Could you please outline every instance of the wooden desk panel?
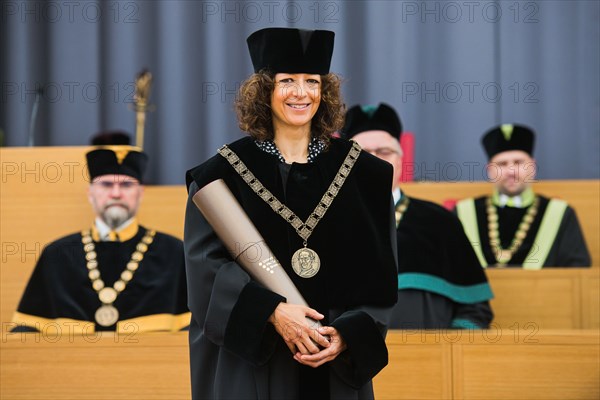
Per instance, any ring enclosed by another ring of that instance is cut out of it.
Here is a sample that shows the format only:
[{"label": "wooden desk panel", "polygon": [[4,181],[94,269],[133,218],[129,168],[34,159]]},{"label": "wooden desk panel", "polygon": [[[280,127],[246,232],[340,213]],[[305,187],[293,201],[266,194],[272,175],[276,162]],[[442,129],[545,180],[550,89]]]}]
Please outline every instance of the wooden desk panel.
[{"label": "wooden desk panel", "polygon": [[110,334],[104,336],[76,337],[65,334],[55,342],[56,337],[41,338],[35,334],[13,334],[2,342],[1,377],[1,399],[30,400],[88,400],[131,399],[148,400],[157,399],[174,400],[191,398],[187,336],[186,332],[171,334],[142,334],[130,336],[114,336]]},{"label": "wooden desk panel", "polygon": [[580,399],[598,399],[600,395],[600,337],[598,331],[531,331],[519,332],[515,330],[503,335],[497,339],[493,336],[475,335],[474,342],[461,341],[452,345],[454,399],[533,399],[547,400]]},{"label": "wooden desk panel", "polygon": [[[561,330],[493,329],[472,331],[390,331],[386,340],[390,354],[390,363],[374,380],[376,398],[393,399],[474,399],[597,399],[600,394],[600,334],[599,330],[577,331]],[[405,362],[422,354],[423,350],[432,352],[432,357],[412,363]],[[450,366],[440,371],[440,367],[447,364],[446,360],[450,360]],[[434,350],[440,351],[436,356]]]},{"label": "wooden desk panel", "polygon": [[495,315],[493,322],[494,327],[509,329],[533,324],[539,329],[596,329],[600,328],[598,313],[600,309],[600,268],[549,268],[537,271],[533,271],[517,269],[498,269],[488,268],[486,272],[495,297],[490,303]]},{"label": "wooden desk panel", "polygon": [[539,271],[509,270],[490,270],[486,271],[495,296],[491,303],[495,316],[493,323],[497,326],[507,328],[516,325],[521,327],[527,324],[534,324],[540,329],[547,329],[558,328],[573,329],[581,327],[581,299],[580,276],[579,271],[571,271],[565,268],[559,271],[553,270],[544,270],[544,275],[534,274]]},{"label": "wooden desk panel", "polygon": [[[375,378],[374,386],[377,399],[597,399],[600,394],[600,331],[503,331],[390,331],[387,340],[391,363]],[[33,334],[3,334],[0,346],[0,398],[29,400],[80,399],[190,399],[190,386],[187,332],[170,334],[162,333],[127,336],[102,335],[98,337],[64,336],[45,339]]]},{"label": "wooden desk panel", "polygon": [[[531,400],[598,399],[600,394],[598,387],[598,350],[588,346],[568,345],[570,346],[546,345],[537,347],[516,345],[499,347],[483,346],[479,347],[474,346],[455,348],[453,355],[454,361],[462,363],[453,370],[462,372],[462,379],[455,382],[455,398],[468,399],[526,399]],[[505,357],[508,352],[511,357]]]},{"label": "wooden desk panel", "polygon": [[375,398],[380,399],[398,400],[427,399],[435,400],[452,398],[451,378],[451,349],[448,343],[440,343],[430,339],[428,343],[426,339],[421,341],[422,334],[412,331],[405,336],[401,333],[391,334],[387,341],[390,345],[389,364],[377,377],[375,383]]},{"label": "wooden desk panel", "polygon": [[591,275],[584,274],[580,283],[582,296],[581,299],[581,306],[582,324],[581,328],[586,329],[596,329],[600,328],[600,274]]}]

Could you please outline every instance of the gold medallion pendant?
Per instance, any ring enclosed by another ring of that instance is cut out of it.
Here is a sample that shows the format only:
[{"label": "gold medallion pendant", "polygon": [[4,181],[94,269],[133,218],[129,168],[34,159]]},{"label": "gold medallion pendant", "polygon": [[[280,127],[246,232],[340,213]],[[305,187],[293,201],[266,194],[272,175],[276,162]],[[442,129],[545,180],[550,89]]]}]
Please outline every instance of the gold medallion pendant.
[{"label": "gold medallion pendant", "polygon": [[114,306],[105,304],[98,308],[95,314],[95,319],[98,324],[104,327],[109,327],[115,324],[118,320],[119,316],[119,312]]},{"label": "gold medallion pendant", "polygon": [[313,250],[309,248],[303,247],[295,252],[292,257],[291,264],[292,262],[292,267],[297,275],[303,278],[310,278],[314,276],[319,272],[320,268],[320,259],[317,253]]},{"label": "gold medallion pendant", "polygon": [[496,258],[499,265],[504,265],[508,263],[512,257],[513,253],[511,250],[499,248],[498,254],[497,252],[496,254]]}]

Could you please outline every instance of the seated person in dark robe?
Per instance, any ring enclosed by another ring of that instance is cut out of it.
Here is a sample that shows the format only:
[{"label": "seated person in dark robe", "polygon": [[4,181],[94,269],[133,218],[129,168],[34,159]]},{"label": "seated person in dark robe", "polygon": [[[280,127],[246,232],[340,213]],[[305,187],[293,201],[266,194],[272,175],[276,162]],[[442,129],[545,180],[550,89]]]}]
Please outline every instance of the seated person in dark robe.
[{"label": "seated person in dark robe", "polygon": [[120,145],[98,147],[85,155],[91,181],[87,195],[97,217],[91,227],[52,242],[44,248],[12,320],[15,325],[13,331],[44,331],[49,324],[64,326],[63,332],[89,334],[99,331],[136,332],[159,331],[177,331],[188,327],[191,315],[187,307],[187,296],[183,244],[181,240],[138,224],[136,214],[143,195],[142,176],[147,163],[147,155],[137,147]]},{"label": "seated person in dark robe", "polygon": [[489,301],[493,296],[485,274],[476,257],[458,219],[450,212],[435,203],[410,197],[401,191],[399,184],[402,167],[402,151],[399,141],[402,131],[402,124],[394,109],[383,103],[378,106],[354,106],[347,111],[343,134],[358,143],[363,149],[391,163],[394,168],[393,182],[399,263],[398,288],[398,302],[395,307],[390,327],[403,329],[488,328],[493,316]]},{"label": "seated person in dark robe", "polygon": [[543,267],[582,267],[591,265],[591,259],[575,212],[565,201],[540,195],[532,191],[531,184],[535,179],[537,168],[533,155],[535,135],[531,129],[522,125],[503,124],[488,131],[482,138],[482,144],[488,156],[487,174],[490,181],[494,182],[495,188],[491,195],[463,200],[457,203],[456,211],[483,267],[521,267],[525,269],[539,269]]}]

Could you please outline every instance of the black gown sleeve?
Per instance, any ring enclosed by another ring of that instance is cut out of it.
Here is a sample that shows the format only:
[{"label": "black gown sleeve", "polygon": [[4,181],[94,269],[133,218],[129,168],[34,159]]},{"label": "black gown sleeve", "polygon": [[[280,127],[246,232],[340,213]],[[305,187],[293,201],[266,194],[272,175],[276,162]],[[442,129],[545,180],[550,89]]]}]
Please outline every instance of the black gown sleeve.
[{"label": "black gown sleeve", "polygon": [[488,300],[487,301],[470,304],[455,303],[455,308],[453,318],[451,324],[451,328],[464,329],[488,329],[492,320],[493,320],[494,315]]},{"label": "black gown sleeve", "polygon": [[545,264],[548,266],[567,267],[588,267],[592,264],[590,254],[587,248],[583,234],[575,212],[573,208],[568,207],[565,211],[558,233],[550,253]]},{"label": "black gown sleeve", "polygon": [[[60,265],[61,261],[59,254],[59,247],[56,242],[44,248],[38,260],[20,301],[17,310],[18,313],[44,318],[52,319],[58,317],[55,311],[55,307],[56,302],[53,296],[51,280],[51,270],[53,265]],[[11,329],[12,332],[36,332],[40,330],[35,327],[23,324],[19,324]]]},{"label": "black gown sleeve", "polygon": [[184,244],[188,291],[188,305],[192,314],[193,326],[200,327],[206,337],[216,345],[224,347],[233,353],[253,364],[258,365],[266,363],[275,350],[276,341],[278,336],[268,319],[278,304],[286,299],[253,281],[243,268],[233,261],[226,249],[209,224],[192,201],[192,197],[198,189],[196,184],[192,182],[186,210],[184,233]]},{"label": "black gown sleeve", "polygon": [[[394,305],[387,307],[362,306],[353,308],[343,313],[330,324],[337,329],[347,345],[347,350],[331,362],[331,366],[341,379],[353,388],[358,389],[368,382],[388,364],[388,353],[385,340]],[[390,243],[396,243],[396,232],[394,214],[393,200],[391,200],[390,224]],[[392,246],[397,270],[398,259],[396,246]]]}]

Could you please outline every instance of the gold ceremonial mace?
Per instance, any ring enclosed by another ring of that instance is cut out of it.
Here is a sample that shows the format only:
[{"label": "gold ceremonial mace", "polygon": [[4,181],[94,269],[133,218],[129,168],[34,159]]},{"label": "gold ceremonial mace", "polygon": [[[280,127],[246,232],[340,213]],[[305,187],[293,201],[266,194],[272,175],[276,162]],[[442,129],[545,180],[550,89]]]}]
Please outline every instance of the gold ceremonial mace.
[{"label": "gold ceremonial mace", "polygon": [[146,68],[137,75],[135,87],[134,103],[135,101],[134,109],[136,113],[136,145],[142,149],[143,149],[144,139],[144,132],[146,113],[148,109],[150,92],[152,81],[152,75]]}]

